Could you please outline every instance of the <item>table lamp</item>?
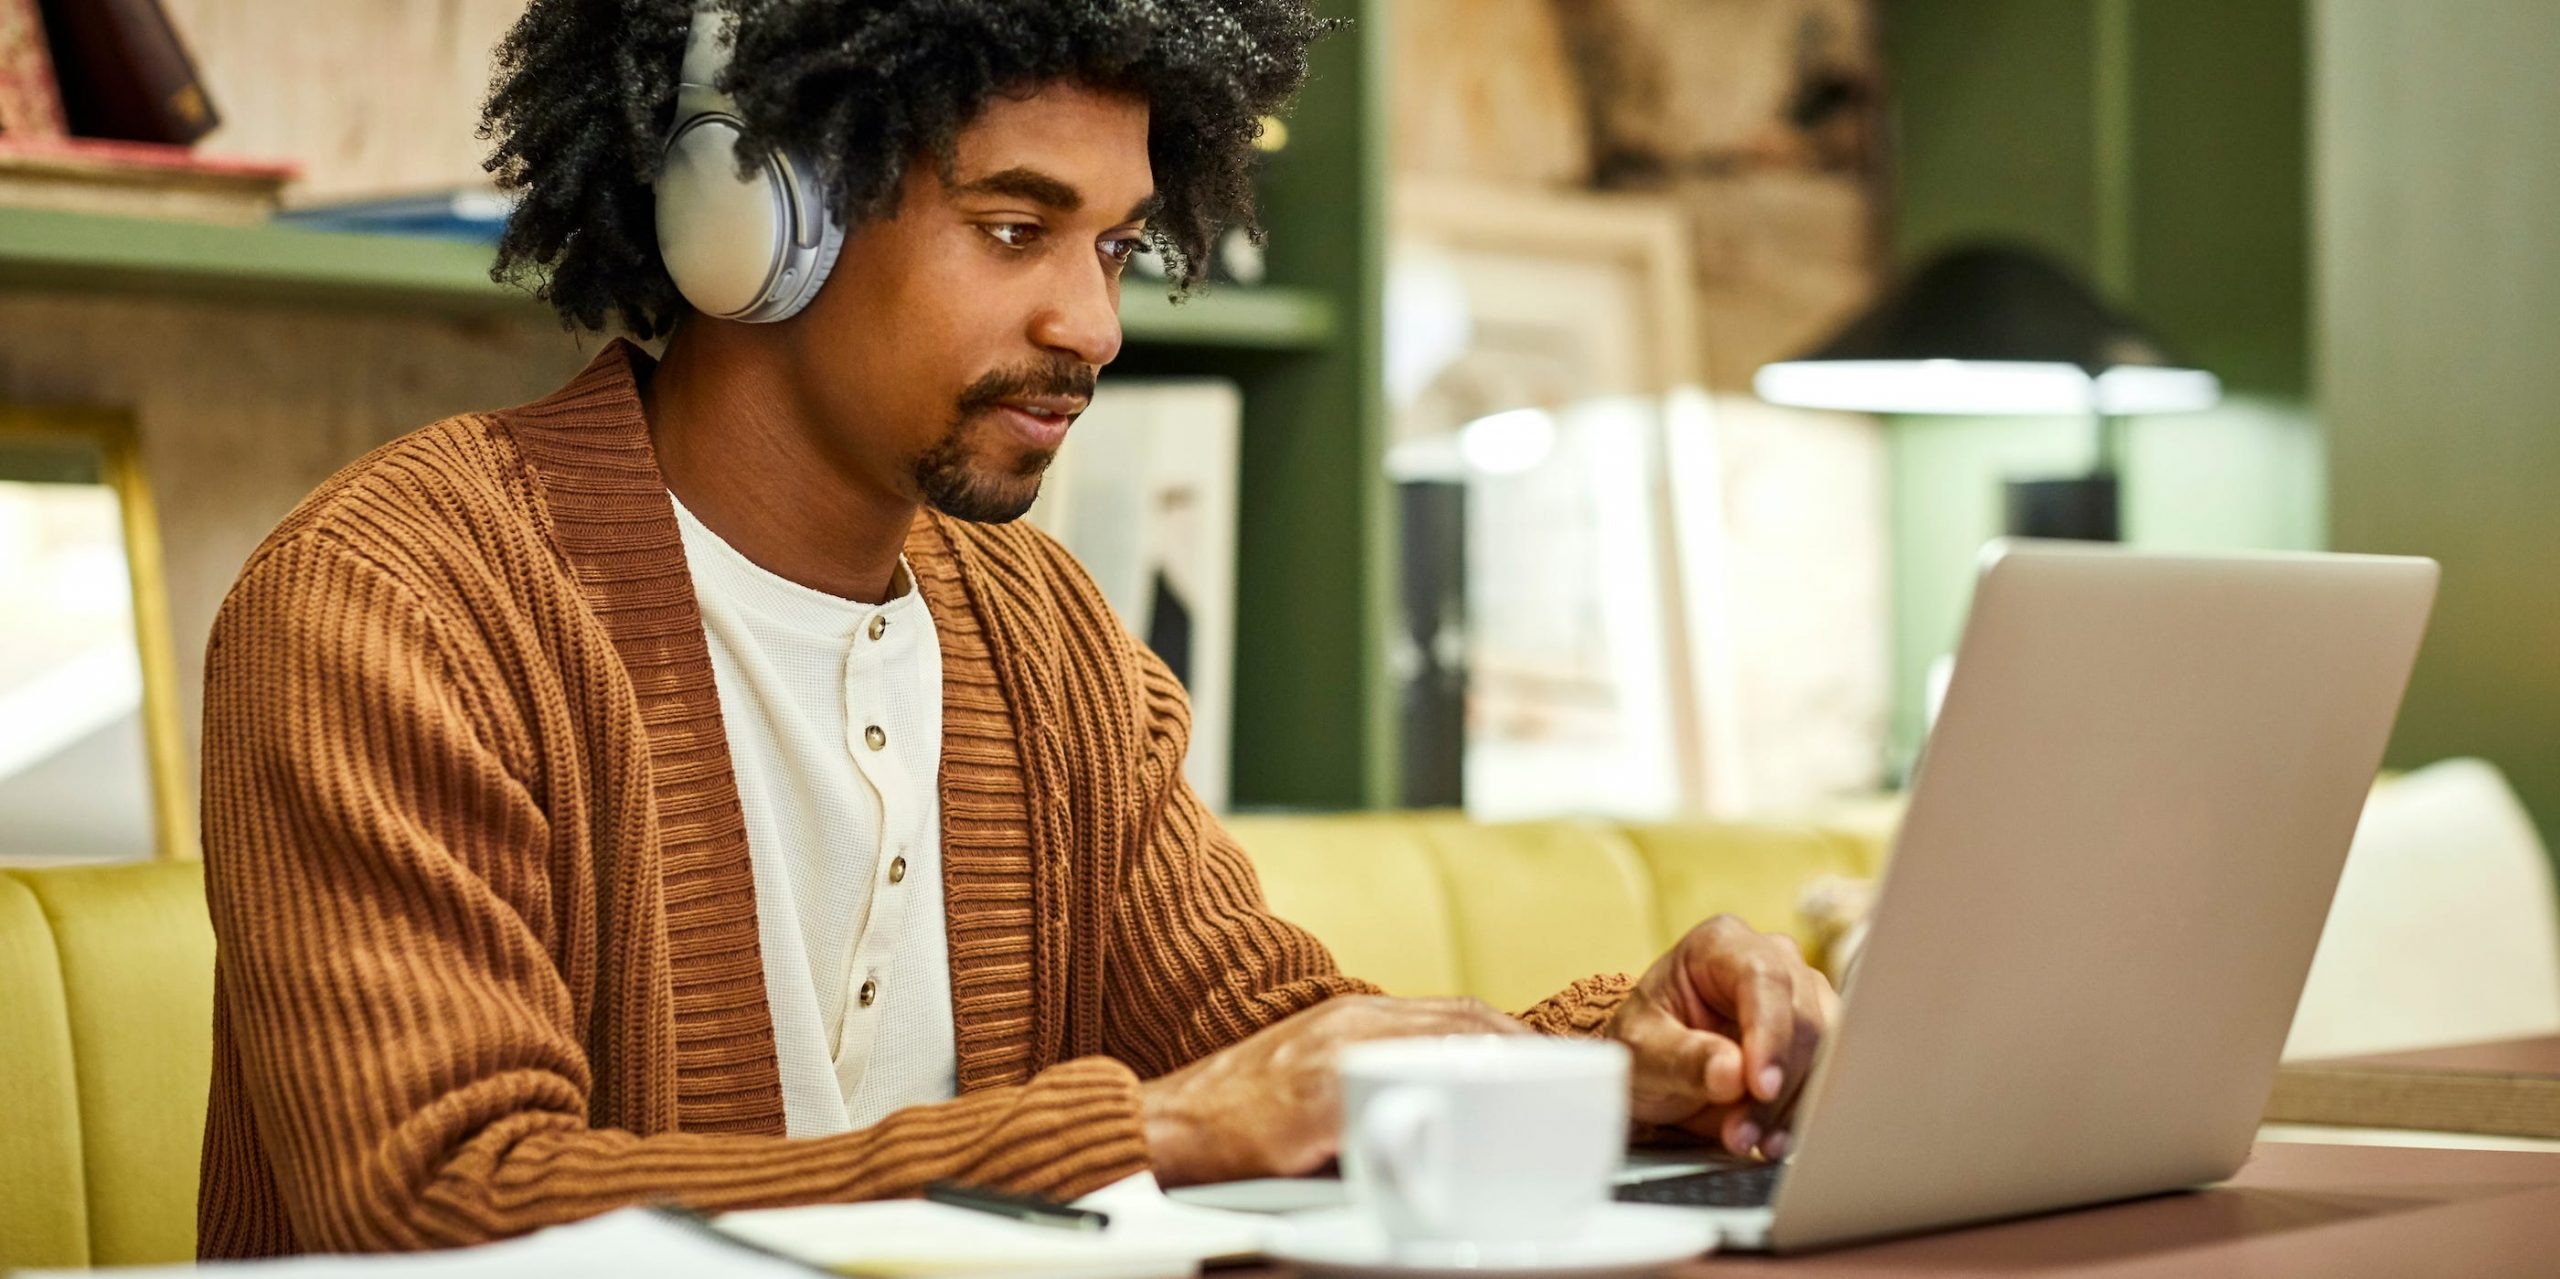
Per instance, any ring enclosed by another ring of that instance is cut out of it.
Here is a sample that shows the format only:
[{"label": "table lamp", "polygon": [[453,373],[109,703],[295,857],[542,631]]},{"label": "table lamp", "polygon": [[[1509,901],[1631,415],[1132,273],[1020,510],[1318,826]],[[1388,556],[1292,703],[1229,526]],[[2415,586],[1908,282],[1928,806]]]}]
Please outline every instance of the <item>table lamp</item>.
[{"label": "table lamp", "polygon": [[2133,415],[2202,410],[2219,402],[2220,386],[2214,375],[2175,360],[2153,336],[2056,263],[2031,250],[1998,242],[1958,246],[1931,260],[1831,339],[1806,356],[1761,367],[1753,387],[1763,400],[1780,405],[1889,414],[2086,416],[2096,427],[2096,461],[2083,477],[2007,481],[2007,531],[2015,536],[2110,540],[2121,537],[2119,490],[2124,418]]}]

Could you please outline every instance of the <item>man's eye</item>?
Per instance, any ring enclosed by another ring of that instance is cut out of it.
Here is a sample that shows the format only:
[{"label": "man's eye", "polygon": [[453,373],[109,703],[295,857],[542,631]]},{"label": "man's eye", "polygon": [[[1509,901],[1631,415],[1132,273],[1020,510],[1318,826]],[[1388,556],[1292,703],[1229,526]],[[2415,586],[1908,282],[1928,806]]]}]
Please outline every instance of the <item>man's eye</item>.
[{"label": "man's eye", "polygon": [[1015,249],[1027,248],[1037,237],[1039,228],[1033,224],[1023,223],[986,224],[982,229],[1004,247]]},{"label": "man's eye", "polygon": [[1105,257],[1116,266],[1125,266],[1130,259],[1144,249],[1144,240],[1138,237],[1123,237],[1104,241],[1103,245]]}]

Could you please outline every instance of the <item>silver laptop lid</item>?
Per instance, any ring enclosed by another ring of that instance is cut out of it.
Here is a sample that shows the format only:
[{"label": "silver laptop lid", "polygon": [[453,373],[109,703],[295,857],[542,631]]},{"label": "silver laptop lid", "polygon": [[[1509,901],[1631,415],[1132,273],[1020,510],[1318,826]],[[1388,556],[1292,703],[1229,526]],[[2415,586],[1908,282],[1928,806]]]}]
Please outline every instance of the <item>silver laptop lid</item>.
[{"label": "silver laptop lid", "polygon": [[2168,555],[2081,544],[1997,543],[1988,548],[1946,700],[1923,759],[1839,1029],[1813,1079],[1771,1228],[1775,1248],[1800,1248],[2193,1186],[2227,1177],[2245,1161],[2344,857],[2384,750],[2434,596],[2438,567],[2426,559],[2325,555]]}]

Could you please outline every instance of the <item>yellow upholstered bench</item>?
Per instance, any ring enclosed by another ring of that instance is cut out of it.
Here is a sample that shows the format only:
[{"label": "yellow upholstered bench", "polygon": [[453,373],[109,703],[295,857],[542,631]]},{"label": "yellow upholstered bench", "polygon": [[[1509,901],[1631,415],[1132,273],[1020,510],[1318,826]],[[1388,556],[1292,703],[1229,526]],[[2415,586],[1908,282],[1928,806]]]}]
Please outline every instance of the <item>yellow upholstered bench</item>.
[{"label": "yellow upholstered bench", "polygon": [[[1227,823],[1255,860],[1272,907],[1327,942],[1345,969],[1401,994],[1468,994],[1516,1011],[1584,974],[1644,965],[1694,920],[1725,912],[1814,946],[1797,904],[1815,877],[1875,875],[1898,810],[1883,803],[1839,811],[1827,826],[1565,822],[1477,825],[1449,812],[1237,817]],[[199,868],[189,863],[0,872],[0,1131],[0,1267],[178,1261],[192,1256],[195,1188],[209,1064],[212,949]],[[2529,823],[2492,769],[2463,761],[2432,786],[2400,788],[2420,810],[2401,820],[2375,809],[2347,871],[2351,900],[2360,874],[2383,873],[2380,914],[2395,918],[2393,867],[2410,860],[2364,844],[2386,835],[2421,844],[2428,884],[2462,866],[2473,898],[2519,899],[2530,920],[2503,927],[2548,955],[2555,945],[2547,872]],[[2306,1007],[2331,997],[2374,1019],[2369,982],[2345,981],[2325,997],[2318,962]],[[2373,950],[2397,935],[2353,919],[2323,947]],[[2437,793],[2455,782],[2489,795],[2456,804]],[[2508,870],[2492,876],[2474,864],[2486,858]]]},{"label": "yellow upholstered bench", "polygon": [[192,1259],[199,1152],[209,1074],[212,946],[199,867],[189,862],[41,870],[0,869],[0,1106],[0,1267],[168,1262]]},{"label": "yellow upholstered bench", "polygon": [[1332,816],[1235,817],[1227,825],[1254,859],[1273,910],[1317,934],[1347,971],[1405,995],[1468,994],[1514,1012],[1595,971],[1638,971],[1690,925],[1715,914],[1731,913],[1765,931],[1788,933],[1813,950],[1816,942],[1796,908],[1806,885],[1824,874],[1867,877],[1881,868],[1883,835],[1811,827],[1697,822],[1642,824],[1559,821],[1480,825],[1449,813],[1381,813]]},{"label": "yellow upholstered bench", "polygon": [[[143,864],[96,868],[0,871],[0,1094],[10,1109],[0,1128],[0,1267],[175,1262],[192,1257],[199,1151],[209,1069],[212,942],[195,864]],[[1801,932],[1793,910],[1801,885],[1820,873],[1869,874],[1876,860],[1870,843],[1810,828],[1553,822],[1478,826],[1450,813],[1235,818],[1230,824],[1258,864],[1273,907],[1328,942],[1346,969],[1402,994],[1472,994],[1514,1011],[1593,971],[1638,969],[1694,920],[1728,910],[1765,929]]]}]

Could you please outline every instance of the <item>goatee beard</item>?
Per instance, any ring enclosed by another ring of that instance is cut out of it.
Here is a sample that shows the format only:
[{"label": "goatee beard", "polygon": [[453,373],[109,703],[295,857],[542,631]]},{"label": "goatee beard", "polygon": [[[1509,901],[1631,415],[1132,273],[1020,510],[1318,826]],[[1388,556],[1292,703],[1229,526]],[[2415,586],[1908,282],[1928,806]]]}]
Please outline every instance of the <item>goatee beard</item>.
[{"label": "goatee beard", "polygon": [[1054,458],[1054,449],[1026,455],[1004,474],[990,474],[972,465],[972,429],[1010,397],[1072,397],[1089,400],[1096,384],[1097,372],[1090,366],[1063,358],[1030,367],[991,373],[969,386],[959,397],[954,416],[941,438],[916,458],[913,470],[918,489],[929,506],[951,517],[977,523],[1002,524],[1022,517],[1037,500],[1040,477]]},{"label": "goatee beard", "polygon": [[1039,478],[1054,458],[1054,450],[1028,455],[1008,475],[990,476],[971,465],[968,441],[970,421],[965,419],[955,423],[936,444],[916,459],[914,473],[918,488],[928,506],[948,516],[975,523],[1004,524],[1019,518],[1031,508],[1039,494]]}]

